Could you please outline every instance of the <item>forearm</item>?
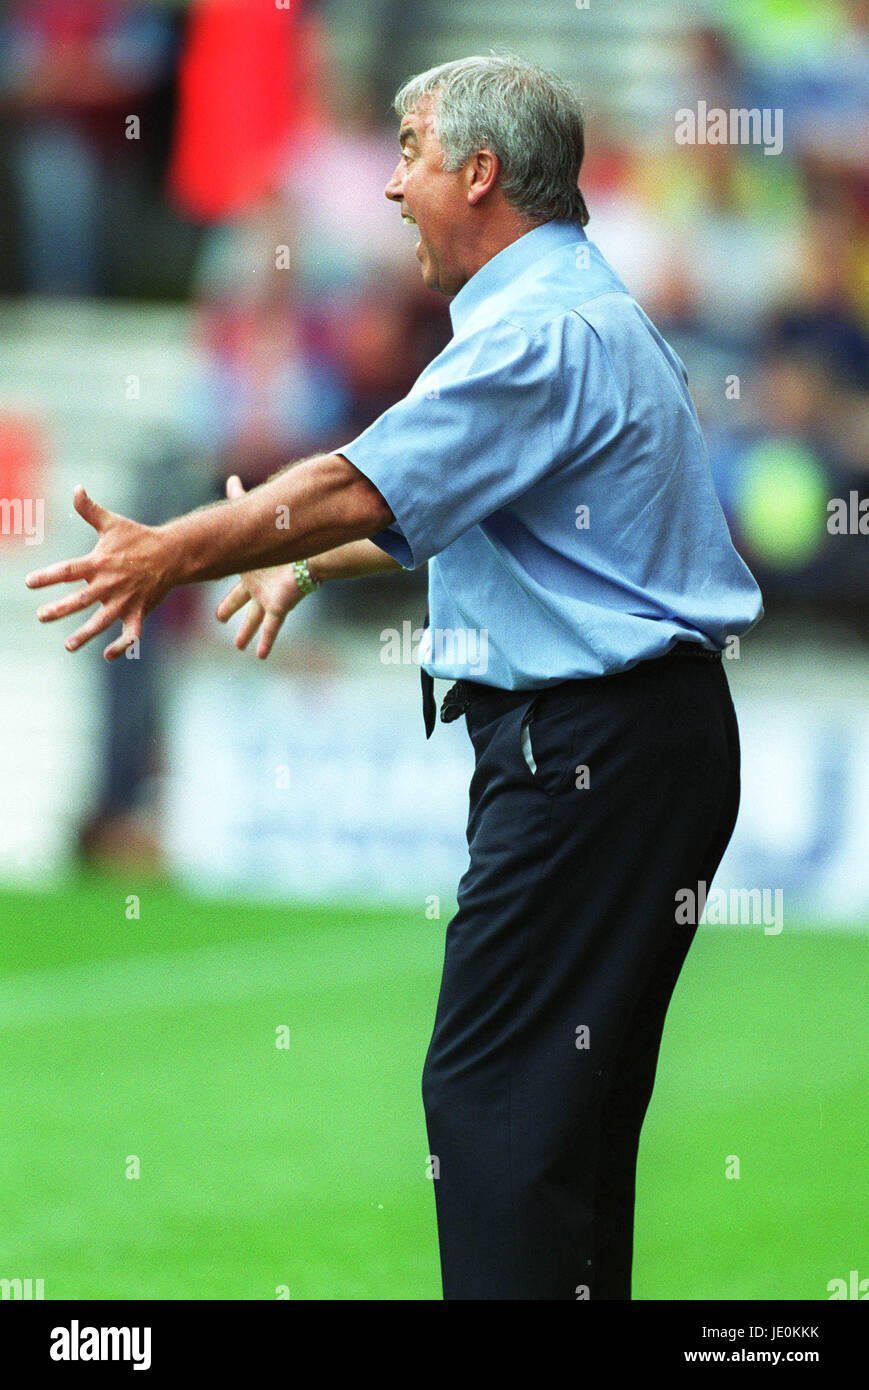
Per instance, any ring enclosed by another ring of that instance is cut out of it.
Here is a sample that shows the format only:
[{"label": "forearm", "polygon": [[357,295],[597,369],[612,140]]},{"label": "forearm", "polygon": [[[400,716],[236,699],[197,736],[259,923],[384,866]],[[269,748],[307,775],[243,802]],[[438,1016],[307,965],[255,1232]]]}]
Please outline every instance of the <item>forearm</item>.
[{"label": "forearm", "polygon": [[348,543],[318,555],[308,558],[308,570],[313,580],[320,582],[337,579],[356,579],[383,573],[389,573],[401,570],[402,566],[395,559],[368,539]]},{"label": "forearm", "polygon": [[375,534],[395,518],[377,489],[341,455],[322,455],[289,468],[240,498],[214,504],[157,528],[172,585],[210,580],[319,555]]}]

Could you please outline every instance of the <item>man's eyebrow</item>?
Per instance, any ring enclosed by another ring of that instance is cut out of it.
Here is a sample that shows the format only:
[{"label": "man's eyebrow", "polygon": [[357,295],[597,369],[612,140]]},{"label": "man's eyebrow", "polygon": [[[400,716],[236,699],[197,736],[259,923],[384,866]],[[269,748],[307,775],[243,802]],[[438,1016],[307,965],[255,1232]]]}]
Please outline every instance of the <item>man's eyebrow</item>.
[{"label": "man's eyebrow", "polygon": [[399,132],[399,143],[402,148],[408,140],[413,140],[418,146],[418,139],[416,131],[413,127],[408,126]]}]

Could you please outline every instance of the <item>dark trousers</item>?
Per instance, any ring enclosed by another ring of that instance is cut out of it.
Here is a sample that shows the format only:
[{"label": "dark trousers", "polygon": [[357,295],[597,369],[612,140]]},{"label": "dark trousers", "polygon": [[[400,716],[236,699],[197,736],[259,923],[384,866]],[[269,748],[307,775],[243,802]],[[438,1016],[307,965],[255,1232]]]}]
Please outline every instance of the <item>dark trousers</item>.
[{"label": "dark trousers", "polygon": [[444,1298],[449,1299],[630,1299],[636,1167],[640,1131],[652,1091],[665,1014],[696,927],[677,924],[676,891],[711,882],[735,824],[739,800],[739,748],[737,724],[722,663],[681,649],[620,674],[559,685],[535,694],[459,684],[477,760],[470,790],[469,865],[458,890],[458,912],[447,928],[442,986],[423,1076],[423,1094],[435,1190]]}]

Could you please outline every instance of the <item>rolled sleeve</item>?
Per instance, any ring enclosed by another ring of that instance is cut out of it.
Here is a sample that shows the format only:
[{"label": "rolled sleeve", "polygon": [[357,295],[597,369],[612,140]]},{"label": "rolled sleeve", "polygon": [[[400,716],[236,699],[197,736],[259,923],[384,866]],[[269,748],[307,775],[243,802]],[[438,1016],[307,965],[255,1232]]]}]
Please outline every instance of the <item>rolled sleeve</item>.
[{"label": "rolled sleeve", "polygon": [[396,521],[371,539],[407,569],[416,569],[475,525],[519,496],[553,468],[553,394],[558,388],[559,357],[544,333],[534,333],[502,319],[452,341],[422,374],[406,397],[387,411],[353,441],[338,450],[379,489]]}]

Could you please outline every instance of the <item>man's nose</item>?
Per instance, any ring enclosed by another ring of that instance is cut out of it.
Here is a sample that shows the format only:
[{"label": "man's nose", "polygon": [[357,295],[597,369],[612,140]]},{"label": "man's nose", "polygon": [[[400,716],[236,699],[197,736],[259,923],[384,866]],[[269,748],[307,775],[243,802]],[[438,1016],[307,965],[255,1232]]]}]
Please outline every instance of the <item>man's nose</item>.
[{"label": "man's nose", "polygon": [[392,201],[401,201],[403,196],[402,189],[402,163],[400,159],[384,191],[386,198]]}]

